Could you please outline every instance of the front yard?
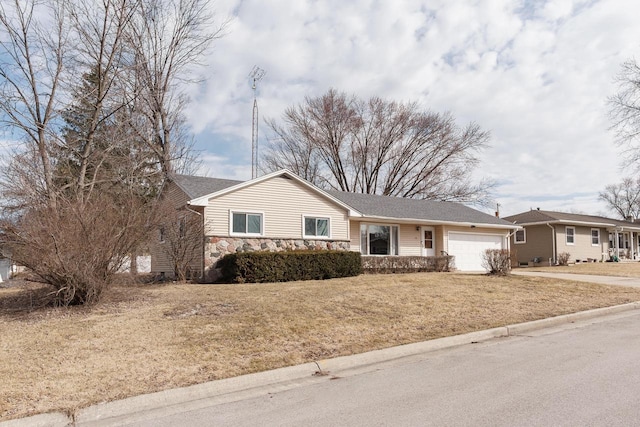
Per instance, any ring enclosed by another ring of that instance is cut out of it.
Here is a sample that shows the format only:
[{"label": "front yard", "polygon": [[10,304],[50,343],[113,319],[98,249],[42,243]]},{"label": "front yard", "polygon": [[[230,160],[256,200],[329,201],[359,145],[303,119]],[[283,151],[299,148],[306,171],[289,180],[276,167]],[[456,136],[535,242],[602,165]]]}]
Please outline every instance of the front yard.
[{"label": "front yard", "polygon": [[584,274],[610,276],[631,277],[640,277],[640,262],[607,262],[603,263],[585,263],[573,264],[566,266],[538,267],[522,268],[522,271],[538,271],[563,273]]},{"label": "front yard", "polygon": [[[532,320],[594,308],[640,300],[640,289],[603,286],[530,277],[492,277],[446,273],[420,273],[399,275],[363,275],[359,277],[319,281],[248,285],[197,285],[179,284],[122,286],[114,288],[101,303],[91,309],[78,307],[67,309],[36,308],[42,291],[35,285],[18,288],[0,288],[0,420],[57,410],[70,412],[95,403],[269,369]],[[31,311],[15,311],[20,307],[32,307]]]}]

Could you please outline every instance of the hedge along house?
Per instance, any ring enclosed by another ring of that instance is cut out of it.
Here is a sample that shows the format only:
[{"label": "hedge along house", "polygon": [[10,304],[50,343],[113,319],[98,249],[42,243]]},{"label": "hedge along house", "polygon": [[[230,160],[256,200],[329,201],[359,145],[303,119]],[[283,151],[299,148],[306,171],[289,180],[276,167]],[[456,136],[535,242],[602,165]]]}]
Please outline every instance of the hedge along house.
[{"label": "hedge along house", "polygon": [[596,216],[539,210],[532,210],[503,218],[523,227],[511,237],[512,257],[512,265],[517,266],[540,265],[555,265],[559,254],[564,253],[570,254],[569,262],[583,262],[608,260],[610,256],[616,256],[620,259],[638,259],[638,249],[640,245],[640,224],[632,222]]},{"label": "hedge along house", "polygon": [[[169,200],[176,209],[184,209],[201,218],[204,224],[203,249],[195,258],[190,268],[206,281],[216,280],[217,276],[215,268],[217,261],[228,253],[265,250],[269,251],[322,249],[351,250],[374,256],[411,256],[426,257],[444,254],[454,256],[457,269],[468,271],[482,270],[482,254],[485,249],[509,249],[509,234],[520,227],[458,203],[409,199],[322,190],[289,171],[282,170],[248,181],[237,181],[181,175],[174,175],[162,189],[162,197]],[[152,246],[152,273],[173,276],[172,262],[162,250],[162,236]]]}]

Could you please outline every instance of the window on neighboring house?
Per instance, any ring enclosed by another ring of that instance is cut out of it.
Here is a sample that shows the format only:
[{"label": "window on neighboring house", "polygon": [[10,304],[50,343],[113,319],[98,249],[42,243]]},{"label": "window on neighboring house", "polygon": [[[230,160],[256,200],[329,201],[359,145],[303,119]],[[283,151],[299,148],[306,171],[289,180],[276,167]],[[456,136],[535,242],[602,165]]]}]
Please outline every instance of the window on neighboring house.
[{"label": "window on neighboring house", "polygon": [[574,245],[575,241],[575,227],[566,227],[566,244],[569,245]]},{"label": "window on neighboring house", "polygon": [[600,230],[598,229],[591,229],[591,244],[595,246],[600,244]]},{"label": "window on neighboring house", "polygon": [[364,255],[398,255],[398,226],[393,225],[361,224],[361,253]]},{"label": "window on neighboring house", "polygon": [[313,217],[304,217],[304,231],[303,233],[304,237],[323,237],[327,238],[330,237],[330,222],[329,218]]},{"label": "window on neighboring house", "polygon": [[163,226],[162,225],[159,229],[159,242],[164,244],[166,236],[165,235],[165,227]]},{"label": "window on neighboring house", "polygon": [[525,229],[521,229],[523,230],[517,230],[515,233],[515,243],[518,244],[526,243],[526,233]]},{"label": "window on neighboring house", "polygon": [[260,213],[236,212],[232,212],[232,216],[231,233],[236,234],[246,234],[259,235],[263,234],[263,215]]}]

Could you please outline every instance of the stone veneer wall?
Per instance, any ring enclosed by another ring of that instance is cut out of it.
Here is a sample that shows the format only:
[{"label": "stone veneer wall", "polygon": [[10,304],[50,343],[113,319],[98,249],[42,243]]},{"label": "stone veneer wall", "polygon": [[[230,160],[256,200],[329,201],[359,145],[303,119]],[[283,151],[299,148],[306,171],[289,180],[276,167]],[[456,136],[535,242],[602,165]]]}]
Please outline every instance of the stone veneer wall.
[{"label": "stone veneer wall", "polygon": [[219,278],[219,272],[216,268],[217,262],[225,255],[238,252],[267,251],[304,250],[350,250],[350,241],[322,240],[294,239],[245,238],[225,237],[207,237],[205,243],[205,255],[204,259],[205,263],[205,281],[212,282]]}]

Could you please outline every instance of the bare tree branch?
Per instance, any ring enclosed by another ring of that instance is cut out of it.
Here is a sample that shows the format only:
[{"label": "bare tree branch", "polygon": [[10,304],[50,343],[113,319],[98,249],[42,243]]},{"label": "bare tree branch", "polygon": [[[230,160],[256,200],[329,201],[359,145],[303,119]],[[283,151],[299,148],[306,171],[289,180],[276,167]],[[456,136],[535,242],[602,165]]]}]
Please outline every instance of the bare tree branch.
[{"label": "bare tree branch", "polygon": [[417,103],[399,103],[374,97],[366,101],[332,89],[318,98],[306,98],[302,104],[288,108],[283,115],[282,124],[272,119],[265,121],[273,134],[262,160],[266,170],[288,169],[323,188],[362,193],[486,204],[493,183],[487,179],[473,184],[469,175],[478,162],[477,153],[488,145],[489,134],[473,122],[461,129],[451,114],[439,114],[421,110]]},{"label": "bare tree branch", "polygon": [[618,92],[608,99],[609,109],[609,115],[611,122],[611,129],[615,131],[616,137],[616,141],[623,149],[627,164],[640,167],[640,66],[635,59],[631,59],[623,64],[621,70],[617,76]]},{"label": "bare tree branch", "polygon": [[636,178],[625,178],[621,183],[608,185],[605,188],[599,195],[600,200],[604,201],[621,219],[630,220],[634,220],[640,218],[640,177]]}]

